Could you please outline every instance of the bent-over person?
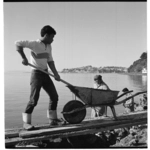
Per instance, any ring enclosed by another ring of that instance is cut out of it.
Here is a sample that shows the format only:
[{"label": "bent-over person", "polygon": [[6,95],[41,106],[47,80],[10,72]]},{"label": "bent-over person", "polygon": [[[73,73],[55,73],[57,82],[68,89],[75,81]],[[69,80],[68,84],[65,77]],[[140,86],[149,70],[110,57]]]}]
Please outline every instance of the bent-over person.
[{"label": "bent-over person", "polygon": [[[134,99],[132,96],[132,98],[124,102],[123,105],[125,109],[125,112],[123,113],[129,113],[134,111]],[[122,91],[123,93],[124,91],[124,93],[129,91],[128,88],[124,88]],[[129,97],[133,95],[131,93],[127,93],[126,96],[127,99]]]}]

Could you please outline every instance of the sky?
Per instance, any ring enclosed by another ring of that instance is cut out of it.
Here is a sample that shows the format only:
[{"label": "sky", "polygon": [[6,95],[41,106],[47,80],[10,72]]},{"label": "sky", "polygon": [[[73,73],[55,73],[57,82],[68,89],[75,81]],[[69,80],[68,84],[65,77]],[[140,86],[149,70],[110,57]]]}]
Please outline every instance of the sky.
[{"label": "sky", "polygon": [[[73,68],[91,65],[94,67],[115,66],[128,67],[133,64],[133,62],[140,58],[140,57],[143,52],[147,52],[147,2],[15,2],[12,3],[8,2],[3,4],[4,14],[4,71],[14,71],[18,70],[25,71],[30,71],[30,67],[22,65],[22,59],[18,52],[17,52],[14,44],[16,40],[35,40],[40,38],[40,31],[43,26],[50,25],[55,29],[57,33],[52,44],[52,52],[57,70],[60,71],[65,68]],[[28,59],[30,59],[30,50],[25,48],[24,51]]]}]

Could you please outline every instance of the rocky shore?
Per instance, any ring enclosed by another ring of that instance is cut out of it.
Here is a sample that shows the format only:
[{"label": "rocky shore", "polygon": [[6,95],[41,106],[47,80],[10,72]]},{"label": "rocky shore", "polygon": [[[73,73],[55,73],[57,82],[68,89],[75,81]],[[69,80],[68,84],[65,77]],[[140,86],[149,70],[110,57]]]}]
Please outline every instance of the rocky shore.
[{"label": "rocky shore", "polygon": [[116,144],[111,147],[140,147],[147,148],[147,125],[141,125],[143,126],[139,126],[135,131],[128,135],[126,137],[119,141],[116,141]]}]

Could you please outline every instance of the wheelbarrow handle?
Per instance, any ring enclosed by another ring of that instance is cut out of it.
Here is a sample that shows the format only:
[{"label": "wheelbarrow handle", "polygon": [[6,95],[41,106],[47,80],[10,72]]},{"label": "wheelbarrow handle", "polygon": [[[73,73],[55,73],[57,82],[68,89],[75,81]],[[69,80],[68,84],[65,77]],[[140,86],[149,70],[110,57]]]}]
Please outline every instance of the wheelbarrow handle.
[{"label": "wheelbarrow handle", "polygon": [[116,100],[120,98],[121,97],[122,97],[127,94],[133,92],[133,90],[126,92],[120,95],[116,98]]},{"label": "wheelbarrow handle", "polygon": [[[55,76],[47,71],[44,70],[29,63],[27,64],[32,67],[45,73],[55,78]],[[60,81],[68,85],[72,86],[74,86],[69,83],[61,79],[60,80]]]},{"label": "wheelbarrow handle", "polygon": [[142,91],[144,92],[138,92],[131,96],[120,101],[116,101],[115,104],[116,105],[118,105],[125,102],[130,99],[133,98],[138,95],[143,94],[148,92],[146,91]]}]

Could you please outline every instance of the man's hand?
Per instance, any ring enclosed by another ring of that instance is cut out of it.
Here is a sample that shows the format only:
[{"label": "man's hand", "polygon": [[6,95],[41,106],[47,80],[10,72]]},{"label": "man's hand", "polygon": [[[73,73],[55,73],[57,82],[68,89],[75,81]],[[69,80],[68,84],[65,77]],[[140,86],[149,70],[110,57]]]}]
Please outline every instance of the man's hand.
[{"label": "man's hand", "polygon": [[49,61],[48,63],[49,67],[53,73],[55,78],[55,80],[60,81],[60,77],[55,67],[54,61]]},{"label": "man's hand", "polygon": [[22,64],[27,66],[28,64],[28,58],[27,60],[25,53],[24,55],[23,47],[19,46],[16,46],[16,50],[18,51],[21,56],[23,60],[22,59]]},{"label": "man's hand", "polygon": [[60,81],[60,77],[59,74],[56,74],[55,76],[55,80]]},{"label": "man's hand", "polygon": [[27,66],[28,64],[28,60],[27,59],[23,59],[22,62],[22,64]]}]

